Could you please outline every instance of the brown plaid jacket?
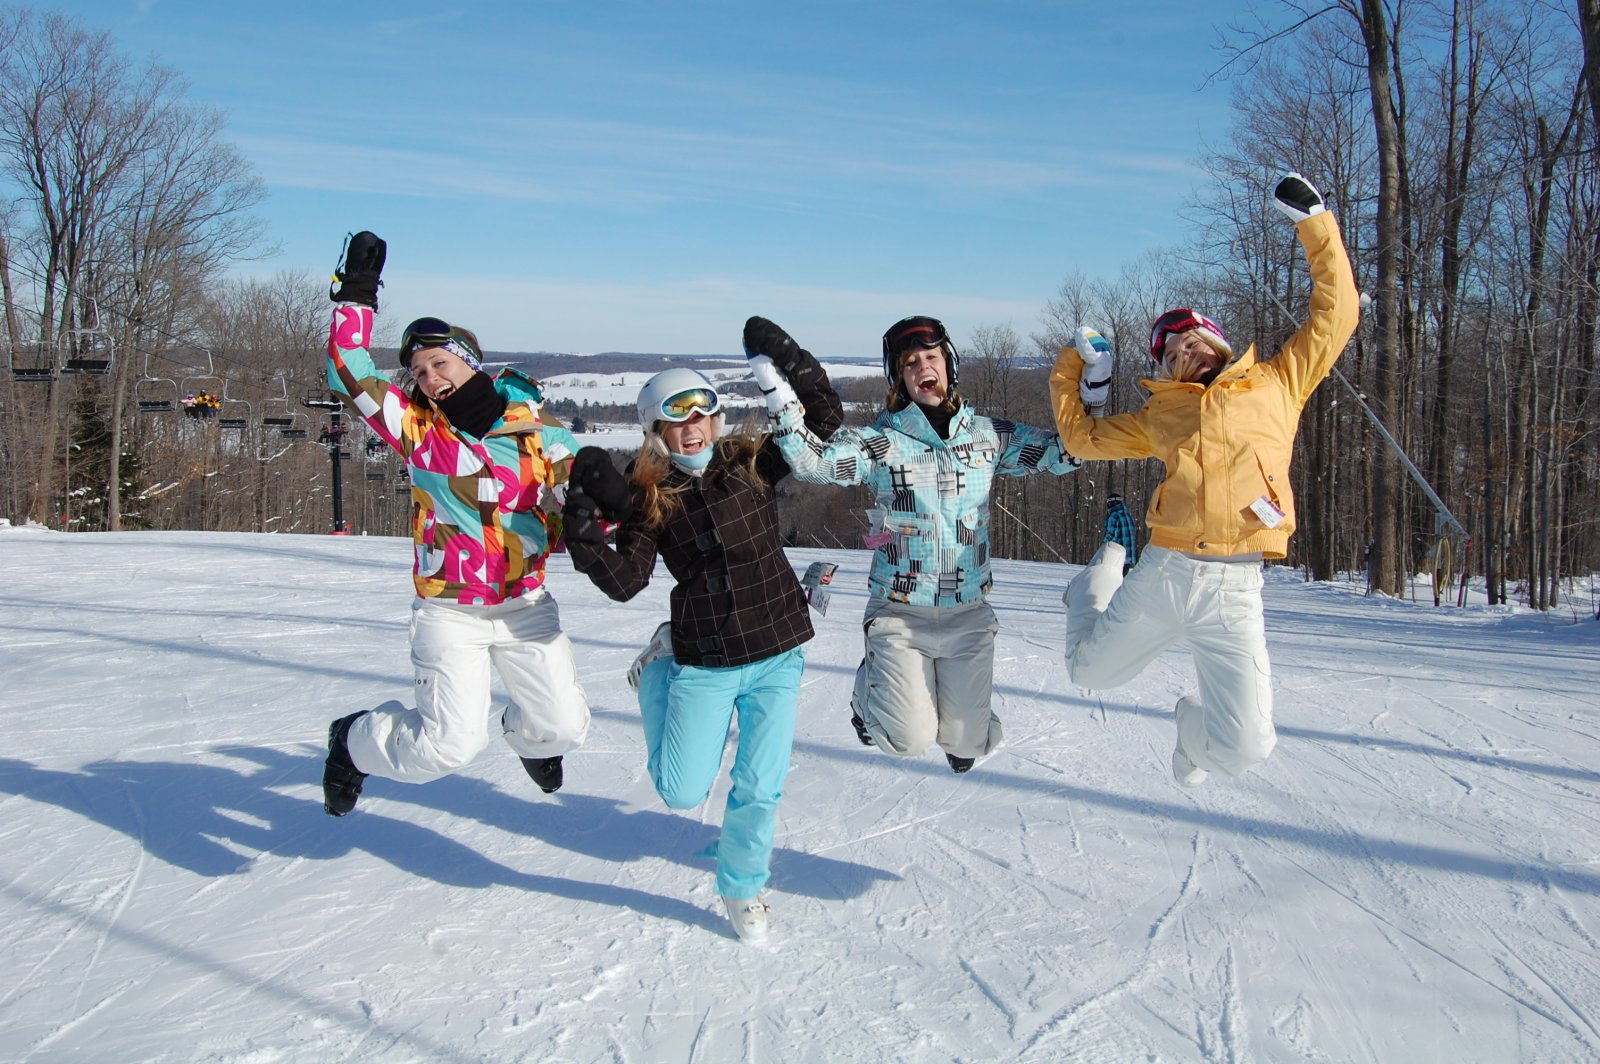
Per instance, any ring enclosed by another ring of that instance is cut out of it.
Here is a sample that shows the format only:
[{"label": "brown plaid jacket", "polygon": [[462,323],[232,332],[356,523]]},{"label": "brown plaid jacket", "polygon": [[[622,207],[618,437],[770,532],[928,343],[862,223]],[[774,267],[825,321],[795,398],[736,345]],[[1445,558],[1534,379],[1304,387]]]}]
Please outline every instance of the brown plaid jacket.
[{"label": "brown plaid jacket", "polygon": [[[698,479],[674,467],[664,482],[668,486],[691,482],[683,495],[684,509],[661,530],[649,531],[637,516],[617,529],[615,548],[576,541],[567,544],[575,566],[612,599],[625,602],[648,584],[658,553],[676,582],[670,597],[673,653],[678,664],[719,667],[748,664],[799,646],[814,636],[803,591],[781,548],[774,487],[790,470],[772,437],[764,438],[755,464],[761,484],[751,484],[744,469],[729,464],[719,452]],[[808,427],[826,439],[843,420],[837,395],[828,386],[826,395],[806,396]],[[635,513],[643,508],[635,496]]]}]

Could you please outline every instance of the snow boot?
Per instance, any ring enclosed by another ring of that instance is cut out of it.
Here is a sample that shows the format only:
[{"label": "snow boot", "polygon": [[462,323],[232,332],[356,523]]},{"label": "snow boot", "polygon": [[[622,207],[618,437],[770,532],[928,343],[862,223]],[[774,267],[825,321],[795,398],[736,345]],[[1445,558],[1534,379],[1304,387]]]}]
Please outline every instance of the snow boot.
[{"label": "snow boot", "polygon": [[723,896],[722,900],[737,936],[741,941],[754,945],[763,945],[767,943],[769,930],[768,917],[770,909],[761,898],[749,899],[735,899]]},{"label": "snow boot", "polygon": [[563,758],[559,756],[544,758],[520,758],[521,763],[532,780],[548,795],[560,789],[564,781]]},{"label": "snow boot", "polygon": [[1202,711],[1202,706],[1198,699],[1192,696],[1183,696],[1174,708],[1178,726],[1178,737],[1172,757],[1171,766],[1174,777],[1179,784],[1187,788],[1197,787],[1204,783],[1209,774],[1207,770],[1197,765],[1185,752],[1183,738],[1187,720],[1190,731],[1194,729],[1199,720],[1194,716]]},{"label": "snow boot", "polygon": [[1174,747],[1171,764],[1174,777],[1179,784],[1187,788],[1195,788],[1204,783],[1209,774],[1207,770],[1198,767],[1190,760],[1184,752],[1180,744]]},{"label": "snow boot", "polygon": [[328,735],[328,752],[323,775],[324,809],[330,816],[343,817],[354,808],[361,793],[366,775],[356,768],[349,754],[346,739],[351,724],[364,713],[359,712],[331,722]]},{"label": "snow boot", "polygon": [[868,747],[876,745],[873,738],[869,732],[863,719],[856,710],[852,707],[851,723],[861,744]]},{"label": "snow boot", "polygon": [[975,758],[965,757],[959,757],[952,754],[946,753],[947,760],[953,773],[958,774],[965,774],[972,768],[975,763]]},{"label": "snow boot", "polygon": [[659,659],[672,656],[671,633],[670,622],[664,622],[658,626],[647,645],[631,664],[627,672],[627,682],[636,693],[639,689],[640,676],[646,666]]}]

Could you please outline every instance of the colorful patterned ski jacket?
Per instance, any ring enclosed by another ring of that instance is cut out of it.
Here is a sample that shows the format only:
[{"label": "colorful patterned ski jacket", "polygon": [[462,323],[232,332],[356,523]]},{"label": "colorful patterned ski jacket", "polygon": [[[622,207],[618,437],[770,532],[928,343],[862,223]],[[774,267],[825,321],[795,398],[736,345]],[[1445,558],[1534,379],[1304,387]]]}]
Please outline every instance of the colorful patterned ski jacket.
[{"label": "colorful patterned ski jacket", "polygon": [[875,550],[869,574],[869,592],[879,598],[912,605],[953,606],[985,598],[992,584],[988,530],[990,488],[993,477],[1070,473],[1080,467],[1054,432],[978,415],[965,401],[951,418],[948,439],[941,438],[915,403],[897,412],[883,411],[871,427],[842,430],[823,443],[801,423],[801,404],[790,402],[777,416],[776,438],[798,481],[845,486],[867,484],[876,496],[868,542]]},{"label": "colorful patterned ski jacket", "polygon": [[415,587],[419,596],[466,604],[496,605],[542,587],[546,557],[561,535],[561,506],[576,441],[565,427],[541,420],[541,393],[537,383],[513,369],[503,370],[494,380],[495,389],[506,401],[505,413],[480,440],[454,427],[443,414],[425,402],[416,402],[376,369],[368,349],[375,313],[368,307],[342,305],[335,309],[329,338],[327,375],[329,387],[381,438],[405,458],[411,484]]},{"label": "colorful patterned ski jacket", "polygon": [[[575,540],[568,545],[575,567],[611,598],[626,602],[648,584],[658,553],[676,582],[669,598],[673,655],[680,666],[729,667],[757,662],[803,644],[814,636],[805,596],[781,547],[774,486],[791,471],[771,436],[761,442],[754,466],[760,485],[752,484],[742,462],[730,464],[720,447],[698,478],[674,467],[662,482],[665,487],[685,487],[683,509],[658,530],[644,525],[641,489],[634,489],[634,517],[617,528],[615,548]],[[842,407],[829,387],[808,398],[806,422],[815,433],[830,434],[842,422]]]},{"label": "colorful patterned ski jacket", "polygon": [[1149,545],[1194,555],[1224,557],[1260,552],[1267,558],[1284,558],[1296,515],[1289,470],[1300,413],[1315,388],[1328,374],[1353,333],[1359,317],[1358,294],[1333,213],[1324,211],[1297,224],[1296,229],[1308,260],[1313,288],[1307,320],[1272,360],[1259,362],[1253,345],[1208,385],[1167,380],[1143,380],[1151,396],[1138,412],[1095,418],[1088,415],[1078,394],[1083,361],[1071,344],[1062,348],[1049,383],[1059,431],[1073,453],[1086,460],[1158,457],[1164,461],[1167,475],[1146,509],[1146,525],[1152,530]]}]

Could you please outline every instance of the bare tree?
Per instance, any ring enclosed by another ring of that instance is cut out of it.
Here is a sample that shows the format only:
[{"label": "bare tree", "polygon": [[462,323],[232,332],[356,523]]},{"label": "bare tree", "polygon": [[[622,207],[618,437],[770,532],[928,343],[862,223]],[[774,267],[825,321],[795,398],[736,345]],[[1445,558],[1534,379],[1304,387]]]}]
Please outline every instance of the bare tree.
[{"label": "bare tree", "polygon": [[1590,108],[1591,128],[1600,131],[1600,0],[1577,0],[1577,12],[1584,56],[1583,73]]},{"label": "bare tree", "polygon": [[[188,106],[175,73],[154,63],[135,71],[105,34],[88,32],[61,16],[11,9],[0,13],[0,37],[10,42],[0,59],[0,174],[24,203],[21,222],[11,226],[6,267],[25,272],[34,313],[31,323],[8,323],[13,354],[24,339],[34,340],[50,369],[60,364],[92,333],[95,342],[113,345],[113,330],[130,348],[151,320],[174,317],[159,305],[193,286],[256,243],[260,229],[243,214],[261,197],[260,187],[236,152],[219,142],[220,118]],[[44,405],[12,406],[13,415],[29,414],[29,436],[37,441],[27,480],[37,486],[25,505],[28,518],[47,520],[56,494],[58,449],[68,398],[84,387],[47,381]],[[110,382],[110,393],[101,402],[115,438],[120,430],[129,372],[123,366]],[[105,522],[114,528],[119,521],[118,444],[113,440]]]}]

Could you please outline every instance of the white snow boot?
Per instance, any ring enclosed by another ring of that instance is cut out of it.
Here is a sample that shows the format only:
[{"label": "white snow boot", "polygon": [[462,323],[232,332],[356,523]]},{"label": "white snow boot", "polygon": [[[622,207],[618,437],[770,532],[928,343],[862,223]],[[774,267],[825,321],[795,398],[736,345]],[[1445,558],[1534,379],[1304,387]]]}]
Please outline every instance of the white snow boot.
[{"label": "white snow boot", "polygon": [[763,945],[767,943],[769,930],[768,919],[770,908],[758,897],[754,899],[735,899],[724,896],[722,900],[735,931],[741,941],[755,945]]},{"label": "white snow boot", "polygon": [[1171,761],[1173,775],[1177,782],[1184,787],[1191,788],[1197,787],[1204,783],[1209,774],[1207,770],[1196,765],[1185,751],[1183,740],[1186,718],[1191,718],[1202,710],[1200,702],[1194,696],[1183,696],[1176,705],[1176,712],[1178,727],[1178,735]]},{"label": "white snow boot", "polygon": [[630,666],[627,673],[627,682],[636,693],[639,688],[639,679],[643,669],[651,663],[664,657],[672,657],[671,634],[670,622],[663,622],[655,631],[646,647]]}]

